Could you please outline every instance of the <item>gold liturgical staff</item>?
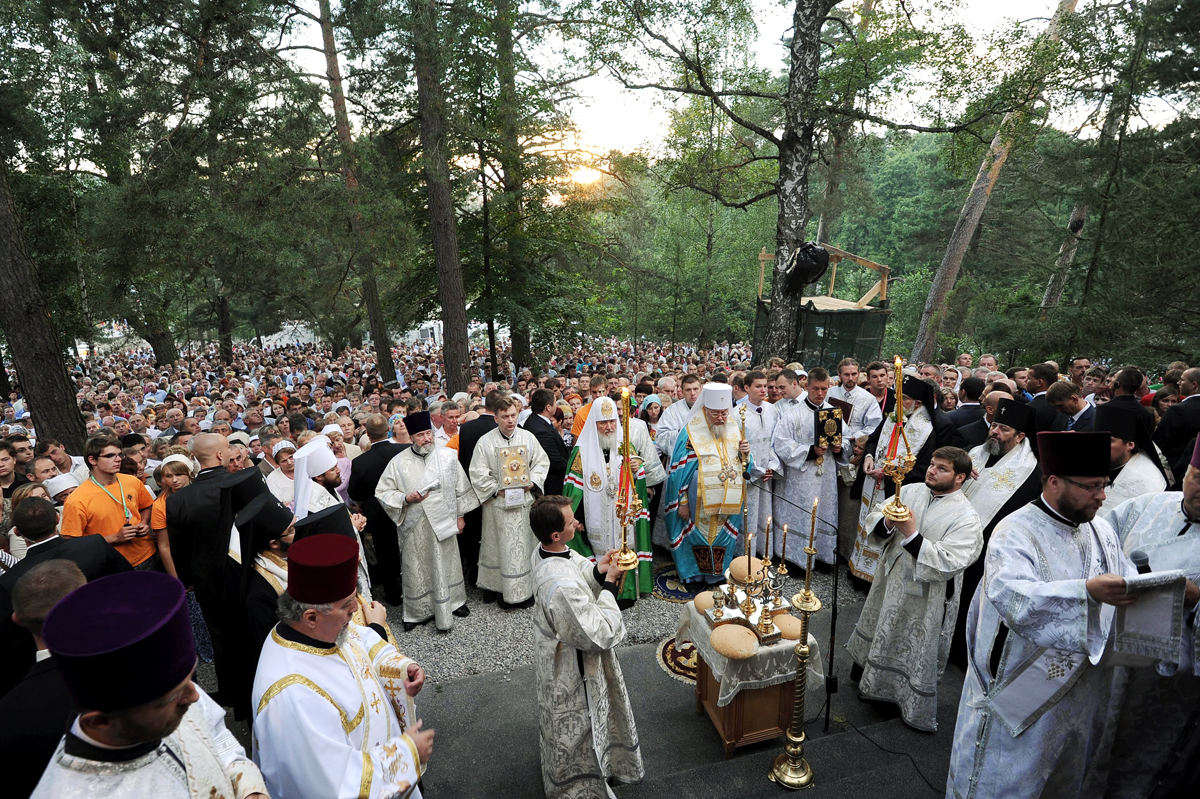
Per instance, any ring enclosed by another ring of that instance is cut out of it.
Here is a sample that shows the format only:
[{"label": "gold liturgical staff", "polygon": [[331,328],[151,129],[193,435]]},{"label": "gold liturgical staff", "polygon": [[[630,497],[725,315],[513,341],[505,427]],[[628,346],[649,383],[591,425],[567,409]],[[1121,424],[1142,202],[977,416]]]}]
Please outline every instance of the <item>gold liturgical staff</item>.
[{"label": "gold liturgical staff", "polygon": [[623,587],[627,573],[638,568],[639,563],[637,553],[629,548],[628,543],[629,530],[633,527],[642,509],[642,503],[635,489],[635,478],[630,463],[631,459],[630,430],[630,398],[628,389],[622,389],[621,416],[623,439],[621,471],[620,483],[622,487],[617,503],[616,513],[622,529],[622,541],[621,548],[614,557],[614,562],[622,572],[620,586]]}]

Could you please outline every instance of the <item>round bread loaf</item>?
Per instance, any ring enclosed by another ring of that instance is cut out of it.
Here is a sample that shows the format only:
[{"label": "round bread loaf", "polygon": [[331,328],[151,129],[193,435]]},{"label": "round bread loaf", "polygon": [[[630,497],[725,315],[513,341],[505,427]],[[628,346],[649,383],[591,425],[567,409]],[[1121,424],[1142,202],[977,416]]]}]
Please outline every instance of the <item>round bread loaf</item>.
[{"label": "round bread loaf", "polygon": [[789,613],[781,613],[773,617],[773,621],[776,627],[780,630],[782,638],[790,640],[799,640],[801,633],[801,620],[795,616]]},{"label": "round bread loaf", "polygon": [[714,604],[712,593],[711,591],[702,591],[694,598],[693,602],[698,611],[702,613],[706,610],[712,608]]},{"label": "round bread loaf", "polygon": [[738,624],[726,624],[715,628],[710,637],[710,642],[716,652],[732,660],[743,660],[752,657],[760,647],[754,632]]},{"label": "round bread loaf", "polygon": [[[748,569],[746,555],[733,558],[729,569],[729,573],[732,580],[743,585],[747,582]],[[761,559],[757,557],[751,557],[752,565],[754,570],[753,577],[754,580],[762,579],[764,570]]]}]

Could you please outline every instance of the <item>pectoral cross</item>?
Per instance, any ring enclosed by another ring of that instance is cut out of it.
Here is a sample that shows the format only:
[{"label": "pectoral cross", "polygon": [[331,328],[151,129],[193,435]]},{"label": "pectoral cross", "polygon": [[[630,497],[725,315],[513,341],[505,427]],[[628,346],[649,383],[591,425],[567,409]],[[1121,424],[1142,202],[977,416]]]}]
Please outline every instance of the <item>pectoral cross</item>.
[{"label": "pectoral cross", "polygon": [[723,484],[737,478],[738,474],[737,470],[732,467],[734,466],[726,464],[723,467],[718,474],[718,478]]}]

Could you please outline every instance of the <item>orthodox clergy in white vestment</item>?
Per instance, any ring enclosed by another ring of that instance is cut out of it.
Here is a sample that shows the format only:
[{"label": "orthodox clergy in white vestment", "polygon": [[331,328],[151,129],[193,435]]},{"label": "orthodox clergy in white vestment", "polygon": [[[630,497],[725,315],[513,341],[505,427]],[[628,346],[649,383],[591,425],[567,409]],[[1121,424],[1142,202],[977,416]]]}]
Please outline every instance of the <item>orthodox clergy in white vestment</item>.
[{"label": "orthodox clergy in white vestment", "polygon": [[1165,471],[1157,456],[1157,451],[1141,414],[1137,411],[1120,406],[1108,407],[1107,403],[1096,407],[1092,428],[1098,432],[1108,432],[1112,437],[1110,464],[1109,485],[1106,489],[1106,498],[1098,514],[1105,515],[1126,501],[1145,494],[1155,494],[1166,490],[1167,486]]},{"label": "orthodox clergy in white vestment", "polygon": [[432,750],[432,735],[416,720],[413,698],[424,682],[424,673],[414,661],[399,654],[387,641],[382,622],[387,612],[376,602],[364,609],[367,628],[350,622],[359,605],[355,590],[359,549],[349,537],[322,533],[297,542],[290,548],[287,591],[279,600],[280,622],[263,644],[253,689],[255,755],[271,796],[293,799],[327,799],[419,797],[418,781]]},{"label": "orthodox clergy in white vestment", "polygon": [[914,375],[904,375],[902,379],[903,407],[903,436],[896,426],[896,412],[890,413],[869,440],[862,466],[865,476],[861,497],[855,543],[850,560],[850,570],[857,577],[870,581],[873,577],[880,553],[868,540],[870,531],[865,527],[867,518],[895,492],[895,485],[892,479],[883,475],[882,469],[893,438],[895,438],[896,456],[902,458],[910,452],[917,460],[917,466],[905,477],[905,482],[913,483],[922,481],[921,453],[928,443],[932,445],[934,398],[930,385]]},{"label": "orthodox clergy in white vestment", "polygon": [[408,415],[404,421],[413,445],[402,451],[388,463],[376,487],[375,496],[397,527],[403,564],[402,580],[404,595],[403,618],[406,629],[433,618],[438,630],[452,630],[454,617],[469,616],[457,538],[464,526],[464,515],[478,506],[479,502],[455,451],[436,444],[429,413],[425,411]]},{"label": "orthodox clergy in white vestment", "polygon": [[947,785],[947,797],[989,799],[995,797],[1103,797],[1106,769],[1120,709],[1124,670],[1097,665],[1110,636],[1117,605],[1133,604],[1137,596],[1125,593],[1125,577],[1135,573],[1111,524],[1094,516],[1103,501],[1108,475],[1109,434],[1103,433],[1042,432],[1037,435],[1045,490],[1037,500],[1007,517],[995,529],[986,554],[984,578],[970,605],[967,632],[969,665],[959,707]]},{"label": "orthodox clergy in white vestment", "polygon": [[[1200,637],[1197,633],[1197,614],[1192,613],[1184,628],[1178,667],[1144,666],[1134,669],[1126,692],[1110,762],[1106,797],[1117,799],[1152,796],[1194,796],[1200,776],[1193,767],[1200,755],[1200,733],[1195,722],[1200,713]],[[1143,495],[1123,503],[1104,515],[1120,536],[1126,554],[1145,553],[1152,571],[1181,569],[1193,584],[1200,581],[1200,447],[1196,447],[1182,484],[1182,493],[1170,492]]]},{"label": "orthodox clergy in white vestment", "polygon": [[534,435],[518,426],[517,421],[521,406],[514,398],[506,396],[498,399],[495,414],[497,426],[480,438],[471,460],[469,477],[482,507],[482,528],[477,585],[480,589],[500,595],[503,604],[527,606],[533,600],[534,586],[529,557],[537,545],[529,526],[529,511],[536,494],[543,490],[549,467],[548,457]]},{"label": "orthodox clergy in white vestment", "polygon": [[352,523],[350,527],[344,528],[346,533],[352,535],[359,548],[358,583],[359,594],[367,601],[371,600],[371,588],[365,552],[361,538],[361,532],[367,521],[359,514],[350,514],[347,507],[335,492],[341,481],[340,469],[333,453],[330,440],[324,436],[315,436],[294,453],[295,492],[292,505],[297,521],[297,540],[313,533],[304,531],[304,520],[311,514],[327,512],[332,508],[344,508]]},{"label": "orthodox clergy in white vestment", "polygon": [[548,799],[607,799],[615,796],[607,780],[632,784],[642,779],[644,770],[634,718],[615,649],[626,633],[616,598],[616,581],[621,573],[611,561],[613,551],[602,554],[596,564],[566,546],[578,528],[568,499],[559,495],[539,498],[530,513],[530,523],[541,545],[530,556],[537,585],[537,600],[534,612],[534,649],[539,715],[539,743],[544,790]]},{"label": "orthodox clergy in white vestment", "polygon": [[[773,448],[783,466],[783,486],[775,500],[774,525],[788,524],[791,531],[809,530],[814,497],[819,500],[815,540],[818,560],[830,564],[836,563],[838,504],[837,470],[849,462],[851,446],[833,443],[833,432],[841,434],[842,424],[832,421],[833,406],[825,400],[829,387],[829,375],[823,368],[815,367],[810,372],[807,394],[801,401],[782,413],[776,424],[773,439]],[[788,537],[793,549],[782,554],[782,539],[772,545],[776,550],[771,557],[781,555],[794,563],[805,563],[804,549],[807,539],[802,535]]]},{"label": "orthodox clergy in white vestment", "polygon": [[[772,496],[773,482],[782,465],[772,445],[773,436],[780,409],[766,401],[767,393],[767,377],[762,371],[751,371],[745,375],[744,386],[747,393],[746,401],[734,408],[734,421],[741,424],[743,406],[745,410],[744,434],[750,445],[752,458],[749,483],[747,487],[747,517],[749,530],[755,531],[756,541],[765,541],[766,520],[772,516]],[[743,531],[738,544],[744,548],[744,537],[747,531]]]},{"label": "orthodox clergy in white vestment", "polygon": [[902,486],[901,500],[912,511],[912,519],[893,523],[879,511],[867,518],[882,554],[868,597],[846,648],[856,664],[851,677],[858,677],[860,694],[867,699],[891,702],[899,706],[904,722],[920,730],[937,730],[937,688],[945,668],[961,596],[960,574],[981,555],[983,543],[979,518],[960,488],[971,472],[971,460],[961,448],[945,447],[934,452],[924,483]]},{"label": "orthodox clergy in white vestment", "polygon": [[700,396],[703,387],[700,379],[694,375],[685,375],[681,387],[683,398],[673,402],[663,410],[659,420],[654,441],[658,449],[667,460],[669,466],[676,439],[683,427],[693,415],[693,409]]},{"label": "orthodox clergy in white vestment", "polygon": [[266,789],[262,775],[224,724],[224,710],[192,681],[196,657],[184,587],[177,579],[162,573],[135,571],[99,579],[75,590],[50,610],[42,629],[44,640],[71,696],[80,711],[55,752],[32,796],[41,799],[64,797],[104,797],[108,799],[210,799],[219,795],[231,799],[265,799]]}]

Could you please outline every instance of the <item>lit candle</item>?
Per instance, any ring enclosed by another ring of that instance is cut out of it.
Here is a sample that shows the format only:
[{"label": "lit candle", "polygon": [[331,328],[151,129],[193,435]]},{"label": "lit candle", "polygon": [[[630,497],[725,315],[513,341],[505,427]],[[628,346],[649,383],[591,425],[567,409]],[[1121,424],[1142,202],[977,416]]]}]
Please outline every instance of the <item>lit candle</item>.
[{"label": "lit candle", "polygon": [[899,425],[894,425],[892,429],[887,450],[886,451],[886,457],[889,461],[894,458],[896,454],[900,429]]},{"label": "lit candle", "polygon": [[786,545],[788,533],[788,524],[784,523],[783,528],[782,545],[781,554],[781,566],[785,566],[786,556]]},{"label": "lit candle", "polygon": [[771,527],[772,517],[769,516],[766,523],[765,538],[765,544],[764,561],[767,567],[769,568],[773,554],[772,549]]},{"label": "lit candle", "polygon": [[752,541],[754,536],[752,531],[748,531],[746,538],[746,549],[747,571],[748,576],[752,568],[751,563],[752,559],[751,555],[752,551]]},{"label": "lit candle", "polygon": [[814,498],[811,516],[810,533],[809,548],[814,547],[815,537],[815,527],[817,518],[818,498]]}]

